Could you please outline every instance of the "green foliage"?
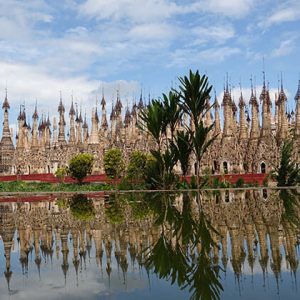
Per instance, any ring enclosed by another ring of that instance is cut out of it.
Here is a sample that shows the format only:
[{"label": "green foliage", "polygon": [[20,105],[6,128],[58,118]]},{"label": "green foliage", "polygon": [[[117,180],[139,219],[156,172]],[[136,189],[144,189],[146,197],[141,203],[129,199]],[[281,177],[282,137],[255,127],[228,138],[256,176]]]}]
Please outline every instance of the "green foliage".
[{"label": "green foliage", "polygon": [[197,187],[197,180],[195,176],[193,174],[190,179],[190,188],[192,189],[196,189]]},{"label": "green foliage", "polygon": [[221,183],[220,182],[219,178],[218,177],[214,177],[212,181],[212,187],[216,189],[217,188],[219,188]]},{"label": "green foliage", "polygon": [[244,178],[238,178],[238,179],[235,184],[235,187],[239,188],[244,186],[244,182],[245,183],[243,179]]},{"label": "green foliage", "polygon": [[193,120],[194,124],[198,124],[205,111],[206,113],[206,101],[209,96],[213,86],[209,86],[208,79],[206,75],[201,76],[197,70],[194,74],[190,69],[189,77],[185,76],[179,78],[180,83],[179,90],[180,100],[181,106],[184,112],[188,114]]},{"label": "green foliage", "polygon": [[140,151],[133,151],[131,154],[129,159],[129,163],[127,169],[127,178],[131,180],[144,181],[146,172],[148,155],[147,154]]},{"label": "green foliage", "polygon": [[168,95],[164,94],[163,95],[163,100],[162,98],[163,103],[164,119],[164,131],[166,131],[166,129],[169,125],[171,135],[171,139],[173,142],[175,131],[176,126],[179,122],[182,114],[182,112],[179,105],[179,96],[178,94],[171,91],[170,91]]},{"label": "green foliage", "polygon": [[73,217],[76,219],[83,221],[90,221],[94,219],[95,217],[95,209],[93,205],[93,201],[90,199],[88,199],[85,195],[79,194],[78,195],[74,195],[71,199],[70,204],[70,211]]},{"label": "green foliage", "polygon": [[263,186],[268,187],[269,180],[269,176],[265,176],[267,177],[263,180]]},{"label": "green foliage", "polygon": [[[152,201],[149,201],[156,217],[155,224],[161,227],[160,237],[156,241],[149,252],[145,256],[145,268],[153,271],[158,277],[169,281],[173,284],[176,283],[182,289],[188,288],[191,295],[190,299],[220,299],[220,293],[223,289],[220,280],[219,272],[221,268],[213,262],[210,254],[212,247],[217,245],[213,242],[212,233],[219,235],[206,217],[201,207],[201,199],[199,194],[183,193],[182,208],[179,210],[175,207],[174,202],[176,198],[172,194],[161,193],[156,195],[152,194]],[[195,250],[200,243],[202,248],[197,249],[197,255],[190,258],[186,249],[189,248],[191,252]],[[199,207],[195,212],[195,200]],[[195,216],[197,210],[197,218]]]},{"label": "green foliage", "polygon": [[178,131],[177,134],[171,144],[171,148],[172,150],[175,154],[180,163],[182,174],[185,177],[187,175],[189,168],[189,160],[193,149],[191,143],[191,137],[189,132],[187,131]]},{"label": "green foliage", "polygon": [[66,175],[67,175],[68,171],[68,168],[66,167],[59,167],[55,172],[55,176],[58,178],[59,182],[63,183]]},{"label": "green foliage", "polygon": [[146,171],[146,182],[150,188],[155,189],[171,189],[175,187],[179,180],[178,176],[174,175],[173,169],[177,161],[175,153],[168,149],[162,153],[158,150],[151,150],[151,153],[154,159],[153,159],[148,163]]},{"label": "green foliage", "polygon": [[56,200],[56,204],[57,204],[59,208],[63,209],[67,209],[69,207],[69,203],[68,203],[67,199],[64,199],[60,198]]},{"label": "green foliage", "polygon": [[94,160],[92,155],[87,153],[80,153],[75,156],[70,160],[69,165],[69,173],[72,178],[77,179],[80,184],[86,176],[92,172],[93,162]]},{"label": "green foliage", "polygon": [[121,151],[120,149],[112,148],[107,151],[104,156],[104,166],[105,172],[107,176],[113,179],[117,179],[120,178],[124,171],[125,167]]},{"label": "green foliage", "polygon": [[[146,130],[156,142],[157,146],[157,150],[151,152],[155,159],[149,166],[149,170],[147,170],[147,182],[152,188],[159,189],[167,189],[173,186],[172,180],[177,180],[173,169],[179,160],[184,177],[188,173],[190,157],[193,151],[196,157],[197,171],[197,188],[200,188],[200,163],[204,153],[214,140],[207,138],[214,125],[206,127],[202,121],[202,119],[208,111],[207,102],[212,87],[208,83],[208,79],[206,75],[200,76],[199,71],[194,72],[190,71],[189,76],[179,78],[180,84],[179,91],[174,90],[170,91],[168,95],[163,94],[162,101],[153,99],[145,109],[141,112],[140,117],[142,121],[140,127]],[[192,123],[192,127],[188,126],[182,131],[176,131],[177,125],[182,121],[181,119],[184,113],[188,116]],[[171,137],[166,133],[170,131]]]},{"label": "green foliage", "polygon": [[180,105],[184,113],[186,113],[190,118],[193,124],[194,130],[190,127],[188,129],[190,133],[191,139],[191,146],[196,157],[197,173],[197,188],[200,188],[200,163],[203,155],[214,139],[208,139],[208,134],[213,128],[214,124],[208,127],[205,126],[202,119],[206,113],[210,113],[207,111],[211,108],[207,106],[207,100],[211,91],[212,87],[208,82],[208,77],[205,75],[201,76],[197,70],[194,74],[190,69],[189,77],[186,76],[179,78],[181,84],[179,87],[179,92],[178,92],[180,99]]},{"label": "green foliage", "polygon": [[[158,145],[159,145],[160,147],[162,134],[165,132],[165,120],[163,104],[158,100],[153,99],[149,105],[145,109],[140,112],[140,117],[146,127],[146,131],[153,136],[153,137]],[[138,125],[142,127],[143,128],[142,124]]]},{"label": "green foliage", "polygon": [[61,183],[57,184],[41,182],[17,181],[13,181],[11,182],[0,182],[0,192],[70,192],[83,191],[81,192],[88,191],[101,191],[110,190],[111,186],[107,184],[103,183],[93,183],[82,185],[71,183]]},{"label": "green foliage", "polygon": [[220,184],[220,188],[229,188],[230,187],[230,183],[225,180],[223,180]]},{"label": "green foliage", "polygon": [[277,186],[293,186],[298,184],[299,183],[300,175],[300,170],[297,166],[295,161],[292,158],[293,145],[293,141],[291,140],[285,140],[282,147],[281,154],[280,164],[278,169],[276,171],[276,176]]},{"label": "green foliage", "polygon": [[108,206],[106,206],[106,214],[108,217],[109,221],[113,224],[120,224],[124,222],[125,220],[124,211],[124,207],[123,207],[121,202],[116,195],[111,195],[110,197],[110,201]]}]

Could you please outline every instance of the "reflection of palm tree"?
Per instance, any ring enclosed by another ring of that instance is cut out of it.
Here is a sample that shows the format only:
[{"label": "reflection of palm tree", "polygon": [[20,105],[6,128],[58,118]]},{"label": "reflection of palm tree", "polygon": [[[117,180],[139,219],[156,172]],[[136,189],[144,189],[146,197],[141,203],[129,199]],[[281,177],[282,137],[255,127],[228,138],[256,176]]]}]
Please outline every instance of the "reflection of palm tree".
[{"label": "reflection of palm tree", "polygon": [[[220,293],[222,286],[220,282],[219,272],[220,268],[216,258],[213,262],[210,256],[212,246],[217,247],[213,240],[211,233],[218,234],[207,219],[201,207],[201,197],[198,192],[196,195],[188,194],[183,194],[182,210],[181,212],[175,208],[174,203],[175,198],[174,195],[161,194],[155,196],[154,209],[157,216],[155,223],[161,226],[161,234],[146,258],[145,265],[148,269],[152,269],[159,277],[167,280],[171,280],[172,284],[176,281],[180,288],[185,288],[189,286],[191,293],[192,291],[191,299],[219,299]],[[195,195],[198,208],[196,215],[192,209],[192,205]],[[190,259],[188,249],[193,250],[198,249],[194,259]]]}]

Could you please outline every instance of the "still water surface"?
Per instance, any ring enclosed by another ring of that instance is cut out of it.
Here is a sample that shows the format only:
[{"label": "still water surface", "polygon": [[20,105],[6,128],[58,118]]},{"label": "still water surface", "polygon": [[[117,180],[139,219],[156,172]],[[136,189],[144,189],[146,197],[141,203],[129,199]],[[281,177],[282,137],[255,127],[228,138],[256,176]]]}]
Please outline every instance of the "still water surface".
[{"label": "still water surface", "polygon": [[299,202],[300,198],[296,191],[250,190],[246,191],[228,192],[169,194],[119,194],[108,197],[76,195],[72,197],[30,202],[13,202],[1,198],[0,209],[0,299],[185,299],[300,299],[299,268],[300,215]]}]

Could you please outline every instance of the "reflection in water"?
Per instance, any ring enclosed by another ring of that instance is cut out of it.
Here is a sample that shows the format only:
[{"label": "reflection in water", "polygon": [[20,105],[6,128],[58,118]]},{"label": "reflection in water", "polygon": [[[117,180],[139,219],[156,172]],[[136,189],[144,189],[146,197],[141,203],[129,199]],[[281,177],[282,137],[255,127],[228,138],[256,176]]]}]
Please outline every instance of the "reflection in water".
[{"label": "reflection in water", "polygon": [[[129,280],[137,280],[134,274],[140,274],[144,270],[151,284],[155,277],[169,281],[189,294],[178,294],[179,299],[186,297],[193,299],[206,299],[231,298],[228,289],[238,289],[241,296],[246,284],[251,285],[244,280],[248,275],[252,277],[261,272],[264,288],[268,289],[267,281],[269,276],[275,278],[278,293],[284,294],[285,290],[282,282],[282,273],[289,269],[292,275],[290,282],[296,286],[296,276],[298,268],[299,225],[299,197],[296,191],[247,190],[235,192],[219,192],[199,194],[188,193],[180,194],[138,194],[112,195],[110,199],[98,197],[92,199],[80,194],[69,199],[58,199],[52,202],[0,203],[0,230],[4,251],[5,266],[3,273],[6,280],[9,294],[17,297],[17,289],[22,291],[22,286],[13,284],[22,276],[26,276],[28,285],[35,269],[40,279],[44,276],[63,276],[64,280],[63,286],[81,288],[90,283],[81,278],[83,271],[94,277],[101,273],[108,283],[108,290],[97,287],[99,293],[112,293],[116,282],[113,276],[117,273],[120,281],[127,289]],[[231,273],[235,275],[228,288],[228,281]],[[145,297],[150,293],[146,288],[140,297]],[[167,298],[158,292],[156,298]],[[60,270],[53,268],[59,263]],[[79,290],[74,290],[75,299]],[[126,299],[126,294],[119,296]],[[13,263],[17,258],[19,263]],[[61,294],[58,298],[65,298]],[[2,286],[0,277],[0,290]],[[98,298],[96,294],[91,297]]]}]

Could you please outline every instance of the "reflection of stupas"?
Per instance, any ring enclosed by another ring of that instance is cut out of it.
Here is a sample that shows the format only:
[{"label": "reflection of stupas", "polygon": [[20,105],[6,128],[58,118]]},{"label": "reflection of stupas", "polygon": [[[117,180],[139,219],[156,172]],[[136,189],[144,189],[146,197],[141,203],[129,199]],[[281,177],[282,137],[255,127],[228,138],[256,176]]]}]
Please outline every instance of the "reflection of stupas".
[{"label": "reflection of stupas", "polygon": [[[54,260],[58,260],[66,283],[70,272],[76,272],[78,285],[78,272],[89,268],[88,260],[95,261],[101,274],[110,280],[112,272],[116,272],[113,266],[117,267],[125,285],[128,272],[137,272],[140,268],[144,267],[145,257],[160,236],[161,229],[153,224],[154,217],[150,215],[140,219],[133,217],[133,212],[129,204],[123,204],[121,212],[126,212],[124,221],[111,223],[102,197],[94,200],[95,216],[90,220],[82,221],[73,217],[69,208],[59,207],[56,202],[17,203],[0,203],[0,233],[3,241],[6,265],[4,274],[10,289],[13,271],[11,267],[11,251],[14,244],[13,240],[15,231],[17,231],[15,243],[18,243],[18,254],[23,273],[28,275],[28,259],[31,254],[38,271],[42,273],[41,265],[46,264]],[[299,229],[289,221],[283,218],[284,210],[277,192],[268,191],[265,198],[260,191],[241,191],[234,194],[223,191],[218,194],[207,195],[203,202],[205,214],[220,235],[213,233],[213,238],[216,243],[211,250],[211,257],[215,265],[222,263],[225,269],[231,268],[238,280],[243,275],[244,265],[248,263],[250,270],[261,268],[263,274],[272,271],[276,279],[280,278],[284,262],[294,275],[298,267],[298,260],[296,250]],[[182,211],[182,198],[178,197],[176,204],[177,209]],[[171,236],[170,228],[166,227],[167,235]],[[198,244],[198,251],[202,245]]]}]

